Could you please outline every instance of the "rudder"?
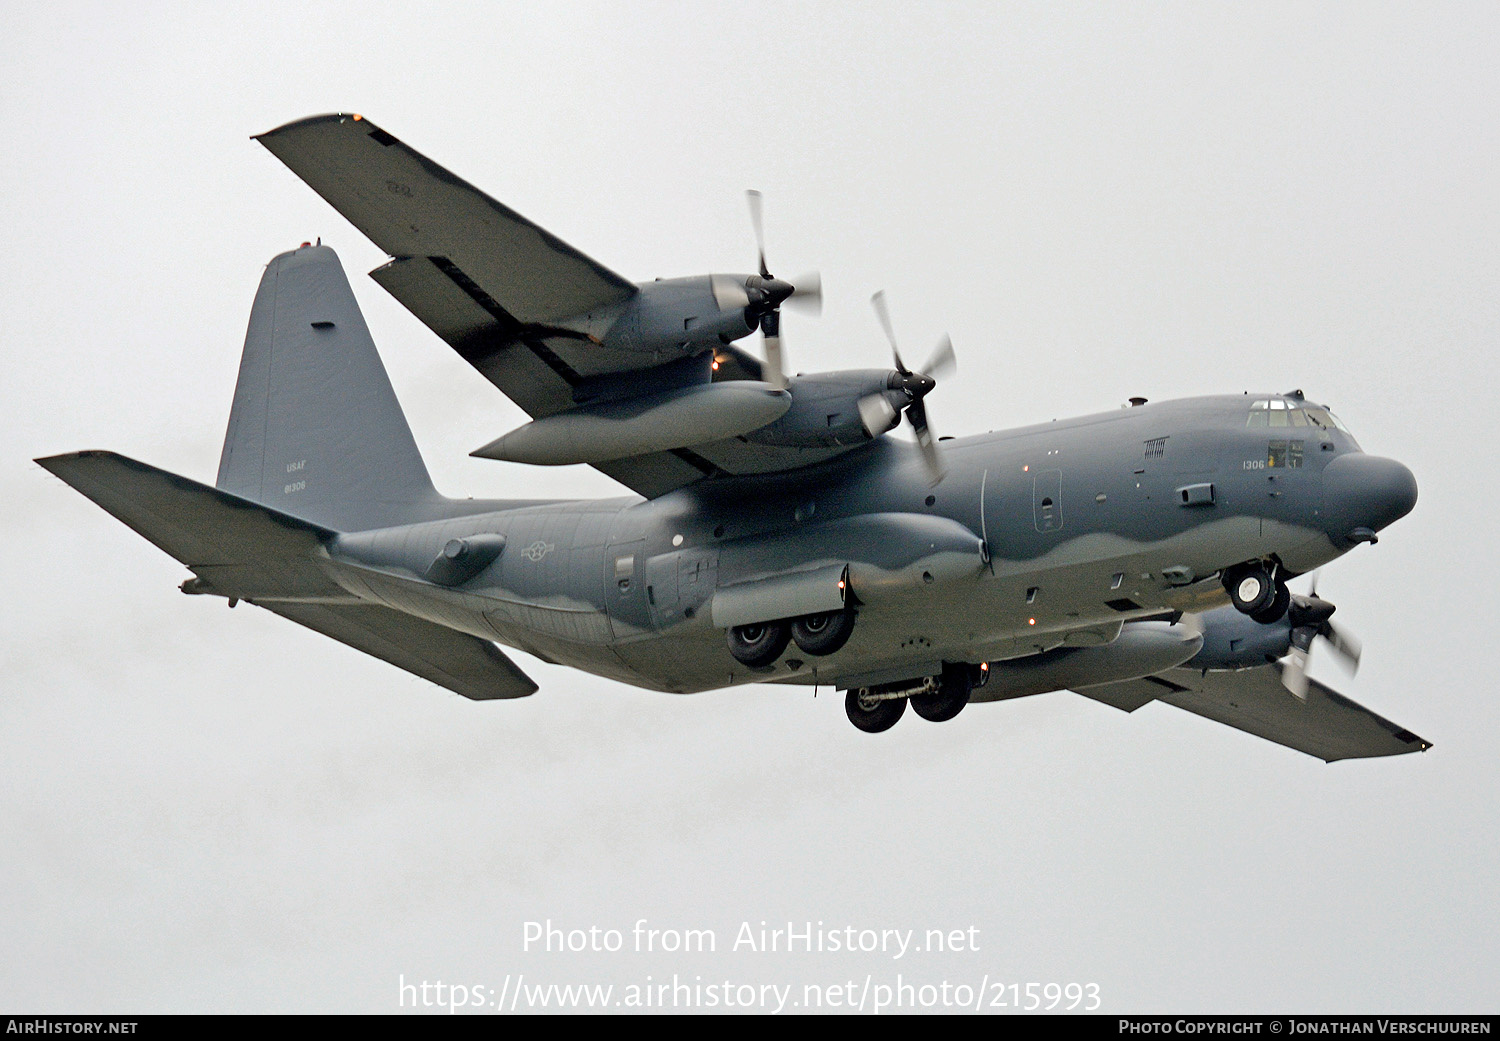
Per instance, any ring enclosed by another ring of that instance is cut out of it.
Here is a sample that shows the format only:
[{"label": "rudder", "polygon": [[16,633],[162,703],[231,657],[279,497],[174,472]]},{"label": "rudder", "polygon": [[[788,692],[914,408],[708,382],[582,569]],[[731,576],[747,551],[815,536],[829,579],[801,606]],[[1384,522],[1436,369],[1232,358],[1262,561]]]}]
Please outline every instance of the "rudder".
[{"label": "rudder", "polygon": [[216,486],[222,490],[338,530],[351,531],[411,522],[445,501],[434,488],[336,253],[320,244],[283,253],[268,263],[253,304]]}]

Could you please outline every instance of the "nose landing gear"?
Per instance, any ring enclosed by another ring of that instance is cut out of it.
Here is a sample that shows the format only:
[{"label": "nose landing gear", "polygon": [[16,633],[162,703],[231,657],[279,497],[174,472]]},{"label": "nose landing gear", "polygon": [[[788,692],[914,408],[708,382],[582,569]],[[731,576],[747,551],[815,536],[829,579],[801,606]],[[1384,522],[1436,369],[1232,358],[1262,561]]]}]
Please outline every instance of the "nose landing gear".
[{"label": "nose landing gear", "polygon": [[1270,624],[1284,616],[1290,604],[1290,594],[1284,582],[1280,581],[1260,563],[1243,565],[1227,570],[1223,577],[1223,583],[1236,609],[1262,624]]}]

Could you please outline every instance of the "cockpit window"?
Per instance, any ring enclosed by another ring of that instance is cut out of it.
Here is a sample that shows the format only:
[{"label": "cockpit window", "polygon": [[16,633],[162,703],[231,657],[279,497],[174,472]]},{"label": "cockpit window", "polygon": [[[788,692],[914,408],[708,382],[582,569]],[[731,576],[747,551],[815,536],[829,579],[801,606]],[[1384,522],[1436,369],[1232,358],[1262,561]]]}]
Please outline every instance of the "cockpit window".
[{"label": "cockpit window", "polygon": [[[1299,399],[1269,398],[1250,402],[1247,427],[1286,428],[1290,427],[1311,428],[1319,432],[1315,435],[1321,442],[1324,450],[1331,450],[1334,446],[1328,432],[1336,429],[1345,435],[1354,449],[1359,451],[1359,446],[1346,426],[1328,408],[1306,403]],[[1273,461],[1269,465],[1280,465]]]},{"label": "cockpit window", "polygon": [[1248,427],[1311,427],[1326,431],[1336,429],[1348,434],[1347,428],[1327,408],[1311,405],[1304,405],[1277,398],[1257,400],[1251,403],[1247,423]]},{"label": "cockpit window", "polygon": [[1247,425],[1251,427],[1285,427],[1290,426],[1288,402],[1281,399],[1264,399],[1252,402]]},{"label": "cockpit window", "polygon": [[1326,429],[1335,428],[1346,434],[1350,434],[1348,428],[1330,411],[1324,408],[1313,406],[1307,406],[1305,410],[1312,425]]}]

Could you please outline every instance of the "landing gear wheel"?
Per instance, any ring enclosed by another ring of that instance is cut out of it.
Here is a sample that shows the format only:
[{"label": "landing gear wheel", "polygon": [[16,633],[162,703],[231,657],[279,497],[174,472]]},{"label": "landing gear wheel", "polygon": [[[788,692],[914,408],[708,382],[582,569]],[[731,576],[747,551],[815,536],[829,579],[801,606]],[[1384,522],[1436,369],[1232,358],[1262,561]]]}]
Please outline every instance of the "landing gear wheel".
[{"label": "landing gear wheel", "polygon": [[1277,596],[1277,586],[1267,571],[1258,567],[1234,569],[1224,576],[1224,585],[1234,605],[1240,612],[1253,615],[1270,607]]},{"label": "landing gear wheel", "polygon": [[939,690],[928,694],[914,695],[909,699],[918,715],[931,722],[944,722],[952,719],[962,710],[969,700],[973,685],[970,667],[966,665],[945,665],[939,681]]},{"label": "landing gear wheel", "polygon": [[847,607],[840,610],[801,617],[791,622],[791,636],[801,650],[809,655],[820,656],[832,654],[843,647],[852,633],[855,622],[855,612]]},{"label": "landing gear wheel", "polygon": [[727,638],[730,651],[734,658],[742,664],[754,668],[773,664],[787,647],[790,637],[790,628],[785,621],[741,625],[729,629]]},{"label": "landing gear wheel", "polygon": [[865,690],[850,690],[846,696],[846,713],[851,722],[859,729],[868,733],[877,733],[890,729],[902,716],[906,708],[907,698],[875,699]]},{"label": "landing gear wheel", "polygon": [[1251,613],[1250,617],[1256,622],[1262,624],[1270,624],[1280,620],[1287,613],[1291,598],[1288,588],[1282,583],[1277,583],[1275,593],[1270,604],[1262,610]]}]

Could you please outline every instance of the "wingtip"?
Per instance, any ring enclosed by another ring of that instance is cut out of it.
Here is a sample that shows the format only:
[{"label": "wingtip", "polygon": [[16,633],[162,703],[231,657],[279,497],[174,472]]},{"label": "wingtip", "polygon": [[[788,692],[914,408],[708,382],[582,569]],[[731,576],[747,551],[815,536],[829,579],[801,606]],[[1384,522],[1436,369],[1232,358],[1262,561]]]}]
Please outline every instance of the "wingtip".
[{"label": "wingtip", "polygon": [[65,464],[84,459],[110,457],[118,454],[105,450],[92,449],[69,452],[34,458],[32,461],[55,474]]},{"label": "wingtip", "polygon": [[257,134],[251,135],[251,139],[263,143],[267,139],[296,129],[328,123],[362,122],[372,129],[378,129],[360,114],[349,112],[337,112],[315,115],[294,120]]}]

